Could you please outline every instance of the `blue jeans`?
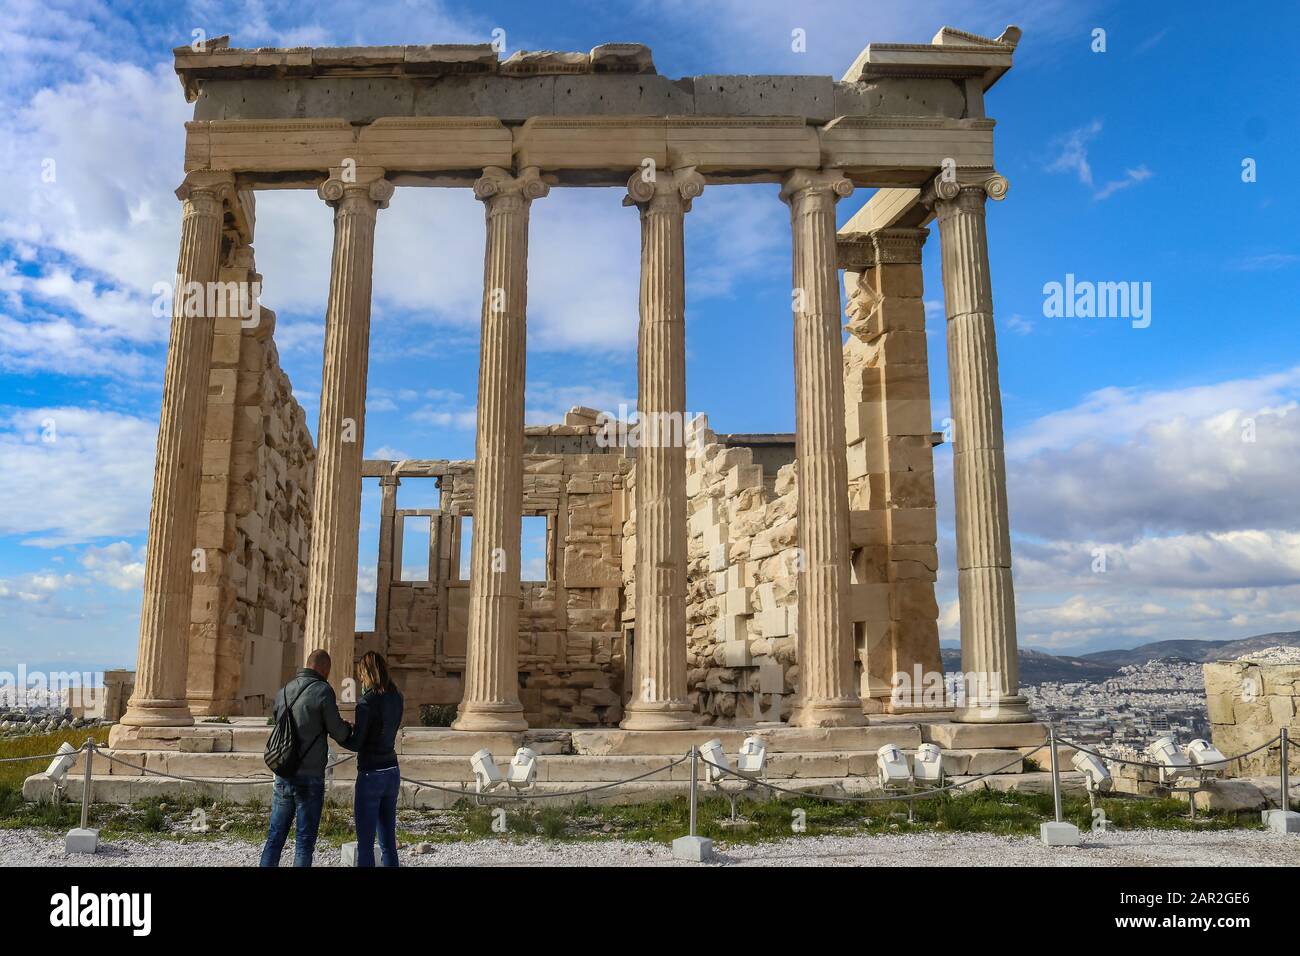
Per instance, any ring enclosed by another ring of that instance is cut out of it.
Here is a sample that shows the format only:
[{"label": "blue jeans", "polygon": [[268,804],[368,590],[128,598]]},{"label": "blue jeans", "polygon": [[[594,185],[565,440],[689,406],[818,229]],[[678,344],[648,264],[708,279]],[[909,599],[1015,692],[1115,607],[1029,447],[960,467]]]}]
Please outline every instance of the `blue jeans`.
[{"label": "blue jeans", "polygon": [[354,799],[354,814],[357,837],[357,867],[375,867],[374,845],[377,834],[380,845],[382,867],[395,867],[399,866],[396,842],[396,809],[400,786],[400,773],[397,767],[359,773],[356,780]]},{"label": "blue jeans", "polygon": [[294,867],[311,867],[324,800],[324,776],[298,776],[286,778],[277,775],[275,779],[268,835],[261,857],[260,867],[278,867],[282,851],[291,826],[296,824]]}]

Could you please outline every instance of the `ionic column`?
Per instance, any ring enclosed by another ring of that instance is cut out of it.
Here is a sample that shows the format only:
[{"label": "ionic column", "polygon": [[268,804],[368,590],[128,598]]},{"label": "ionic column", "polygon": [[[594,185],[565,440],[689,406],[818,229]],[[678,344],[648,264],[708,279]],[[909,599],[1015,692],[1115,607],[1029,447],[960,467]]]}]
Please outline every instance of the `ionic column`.
[{"label": "ionic column", "polygon": [[815,727],[862,725],[865,721],[859,696],[854,687],[854,643],[849,609],[850,547],[843,380],[842,317],[836,251],[835,202],[853,191],[852,183],[835,171],[795,170],[784,178],[780,197],[790,205],[793,238],[794,332],[796,411],[796,465],[798,477],[798,545],[802,559],[799,574],[799,693],[790,721],[793,725]]},{"label": "ionic column", "polygon": [[636,511],[636,622],[631,697],[620,727],[633,730],[686,730],[696,725],[686,688],[687,498],[686,494],[684,216],[705,185],[702,177],[689,167],[673,171],[637,172],[629,181],[624,204],[638,206],[641,216],[641,266],[638,356],[638,443],[635,485]]},{"label": "ionic column", "polygon": [[948,353],[953,432],[953,459],[962,663],[965,679],[965,701],[953,718],[963,722],[1021,722],[1031,720],[1025,697],[1018,695],[1018,660],[1001,409],[985,216],[986,195],[1000,200],[1006,193],[1006,179],[995,175],[978,184],[939,180],[934,183],[934,206],[940,230],[948,335]]},{"label": "ionic column", "polygon": [[208,289],[218,274],[226,202],[234,198],[233,176],[220,172],[191,172],[176,193],[183,203],[181,239],[157,444],[152,503],[149,521],[135,688],[121,723],[128,726],[182,726],[194,723],[186,703],[187,651],[192,606],[195,532],[215,317],[207,313]]},{"label": "ionic column", "polygon": [[528,231],[531,202],[550,191],[532,166],[514,177],[506,170],[490,166],[474,185],[475,196],[486,204],[486,244],[479,375],[470,598],[464,692],[453,729],[476,731],[521,731],[527,727],[518,693],[518,621],[520,605],[520,546],[522,505]]},{"label": "ionic column", "polygon": [[386,207],[395,189],[376,167],[331,170],[331,177],[319,187],[319,196],[334,208],[334,240],[326,321],[324,360],[321,388],[303,650],[304,656],[319,648],[329,652],[333,664],[330,678],[341,703],[353,703],[354,693],[342,694],[344,682],[353,679],[358,538],[370,321],[374,229],[378,209]]}]

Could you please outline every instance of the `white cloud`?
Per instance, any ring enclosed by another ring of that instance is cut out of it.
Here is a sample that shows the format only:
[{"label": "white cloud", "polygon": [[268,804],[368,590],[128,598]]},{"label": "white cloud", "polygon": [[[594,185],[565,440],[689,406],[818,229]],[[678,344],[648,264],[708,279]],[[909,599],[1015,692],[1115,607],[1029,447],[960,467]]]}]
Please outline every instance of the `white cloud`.
[{"label": "white cloud", "polygon": [[1050,172],[1073,173],[1082,184],[1091,190],[1094,200],[1103,201],[1118,192],[1143,182],[1155,175],[1144,163],[1126,170],[1121,178],[1109,180],[1098,187],[1095,183],[1093,170],[1089,157],[1089,145],[1101,133],[1103,126],[1101,120],[1094,120],[1088,124],[1065,133],[1052,142],[1052,147],[1056,153],[1055,158],[1045,168]]},{"label": "white cloud", "polygon": [[143,548],[133,548],[127,541],[119,541],[103,547],[88,546],[82,551],[81,563],[92,579],[117,590],[134,590],[142,587],[145,567]]},{"label": "white cloud", "polygon": [[6,478],[0,485],[0,534],[28,536],[24,543],[49,547],[138,534],[146,528],[153,472],[156,423],[120,413],[77,407],[53,407],[4,411],[0,419],[0,470]]},{"label": "white cloud", "polygon": [[1101,132],[1102,124],[1100,120],[1093,120],[1089,125],[1072,130],[1058,138],[1054,143],[1057,154],[1047,168],[1050,172],[1073,172],[1081,184],[1093,187],[1093,173],[1088,157],[1088,144]]},{"label": "white cloud", "polygon": [[6,579],[0,579],[0,600],[22,602],[26,604],[46,604],[60,591],[76,583],[76,576],[68,574],[60,575],[50,572],[33,572]]}]

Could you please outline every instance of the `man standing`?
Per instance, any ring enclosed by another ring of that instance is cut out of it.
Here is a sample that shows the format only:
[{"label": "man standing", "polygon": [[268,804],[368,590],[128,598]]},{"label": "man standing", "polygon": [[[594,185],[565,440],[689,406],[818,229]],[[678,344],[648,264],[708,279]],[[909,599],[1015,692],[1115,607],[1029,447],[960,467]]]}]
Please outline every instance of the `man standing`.
[{"label": "man standing", "polygon": [[274,718],[277,722],[286,706],[291,708],[297,732],[296,747],[300,760],[293,777],[275,776],[268,837],[260,861],[261,867],[277,867],[291,826],[296,824],[294,866],[311,867],[324,800],[325,769],[328,757],[326,734],[341,744],[349,738],[352,727],[340,716],[334,691],[328,682],[331,666],[331,658],[325,650],[314,650],[303,667],[277,695],[274,704]]}]

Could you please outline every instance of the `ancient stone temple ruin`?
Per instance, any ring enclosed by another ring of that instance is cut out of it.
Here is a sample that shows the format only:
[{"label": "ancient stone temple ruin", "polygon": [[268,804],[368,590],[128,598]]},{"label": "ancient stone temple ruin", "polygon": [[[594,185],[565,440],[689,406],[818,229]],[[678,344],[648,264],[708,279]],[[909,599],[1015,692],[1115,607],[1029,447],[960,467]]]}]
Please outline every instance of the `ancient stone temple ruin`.
[{"label": "ancient stone temple ruin", "polygon": [[[312,648],[327,648],[336,662],[331,679],[347,702],[352,660],[371,647],[387,655],[408,698],[407,722],[454,707],[453,729],[409,728],[405,753],[466,754],[475,742],[570,727],[569,753],[673,754],[710,727],[767,728],[775,753],[862,753],[887,737],[908,748],[927,738],[955,748],[1036,746],[1044,737],[1019,694],[1003,442],[985,212],[1008,188],[996,169],[985,93],[1011,66],[1019,29],[992,40],[945,27],[927,44],[869,44],[839,81],[827,76],[659,76],[646,46],[613,42],[584,53],[517,52],[503,59],[492,46],[235,49],[225,37],[175,51],[175,67],[195,114],[187,126],[177,296],[166,368],[134,695],[111,741],[117,749],[180,753],[236,751],[264,729],[270,695]],[[363,458],[373,241],[386,207],[414,188],[471,188],[486,210],[486,240],[475,460],[367,460]],[[555,189],[618,185],[642,228],[636,443],[608,435],[610,418],[577,408],[560,424],[524,427],[524,392],[529,214]],[[775,183],[791,218],[795,435],[717,434],[704,417],[685,420],[684,231],[694,199],[736,183]],[[275,354],[273,313],[237,304],[243,284],[255,283],[255,194],[262,189],[313,189],[333,210],[334,234],[317,439],[314,446]],[[952,441],[964,694],[921,694],[921,683],[941,673],[934,585],[938,568],[932,447]],[[935,223],[942,258],[952,429],[941,436],[932,422],[921,261]],[[375,627],[356,634],[358,530],[363,482],[382,488]],[[521,581],[520,538],[523,517],[545,518],[547,546],[543,579]],[[402,509],[400,487],[424,480],[438,483],[437,509]],[[429,521],[428,554],[402,555],[403,524],[414,516]],[[178,291],[216,287],[231,301],[217,316]],[[873,191],[857,213],[837,230],[836,204],[859,191]],[[212,714],[235,717],[234,731],[201,721]],[[421,581],[402,575],[403,562],[428,569]]]}]

